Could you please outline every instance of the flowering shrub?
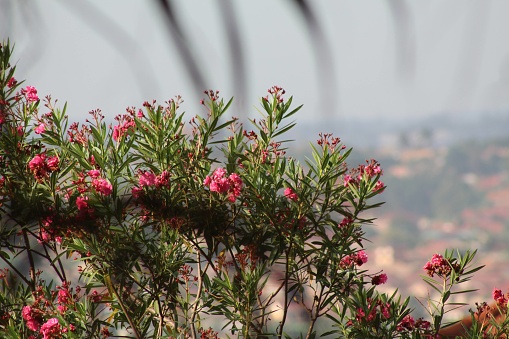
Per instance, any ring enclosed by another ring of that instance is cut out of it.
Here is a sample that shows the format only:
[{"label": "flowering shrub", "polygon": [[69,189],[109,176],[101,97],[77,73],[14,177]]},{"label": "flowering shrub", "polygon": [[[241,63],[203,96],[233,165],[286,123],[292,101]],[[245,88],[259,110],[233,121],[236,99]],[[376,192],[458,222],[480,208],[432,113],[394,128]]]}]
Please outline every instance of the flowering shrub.
[{"label": "flowering shrub", "polygon": [[[425,268],[430,276],[426,281],[444,296],[438,304],[429,304],[433,322],[412,318],[407,299],[377,292],[377,286],[388,280],[383,272],[372,274],[360,268],[369,258],[363,248],[366,220],[363,211],[380,206],[370,200],[385,190],[380,164],[374,160],[350,169],[346,162],[350,151],[330,134],[322,134],[305,165],[288,156],[284,134],[295,125],[287,120],[297,112],[281,87],[273,86],[261,101],[263,113],[248,129],[224,114],[230,106],[213,91],[205,91],[206,117],[194,116],[187,125],[179,108],[182,102],[180,96],[161,105],[145,101],[142,109],[130,108],[110,126],[98,110],[92,111],[85,123],[69,123],[65,105],[61,110],[49,96],[41,100],[36,89],[16,80],[9,60],[12,50],[7,42],[0,47],[0,162],[1,258],[6,267],[0,271],[0,330],[5,338],[104,338],[118,336],[141,338],[216,338],[223,334],[238,337],[289,337],[289,319],[305,312],[303,337],[312,338],[318,335],[356,338],[433,337],[439,332],[445,304],[453,286],[468,279],[477,268],[469,269],[473,255],[456,258],[436,255]],[[318,319],[327,319],[327,331],[317,327]],[[447,282],[439,291],[433,274]]]}]

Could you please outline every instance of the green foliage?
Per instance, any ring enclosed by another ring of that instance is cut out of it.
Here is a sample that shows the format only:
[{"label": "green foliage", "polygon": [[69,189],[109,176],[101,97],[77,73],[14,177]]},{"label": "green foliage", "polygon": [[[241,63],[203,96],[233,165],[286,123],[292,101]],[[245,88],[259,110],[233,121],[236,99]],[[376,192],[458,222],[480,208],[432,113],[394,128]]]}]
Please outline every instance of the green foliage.
[{"label": "green foliage", "polygon": [[[368,259],[363,249],[366,225],[373,221],[364,217],[364,211],[381,206],[372,200],[386,188],[380,180],[383,171],[374,159],[356,168],[348,168],[345,162],[350,153],[337,138],[322,133],[305,166],[286,154],[288,143],[284,136],[296,123],[287,121],[302,107],[292,108],[292,98],[284,99],[284,89],[274,86],[261,101],[261,118],[251,120],[252,131],[225,115],[233,100],[225,101],[212,91],[205,92],[206,116],[195,116],[186,124],[179,97],[162,105],[145,102],[142,109],[129,108],[126,114],[117,117],[115,126],[107,125],[100,111],[92,111],[85,124],[69,123],[65,106],[60,110],[48,96],[44,101],[44,113],[39,112],[41,102],[34,87],[20,88],[9,62],[11,48],[8,42],[0,47],[0,114],[2,130],[0,137],[0,174],[1,248],[0,257],[9,270],[2,270],[0,330],[5,338],[83,338],[127,337],[138,338],[215,338],[219,331],[235,337],[290,337],[289,319],[296,313],[307,313],[307,332],[301,337],[316,338],[318,318],[328,318],[335,328],[321,335],[352,338],[413,337],[438,333],[444,304],[453,292],[446,288],[438,305],[433,303],[430,314],[436,320],[431,328],[423,321],[413,325],[407,299],[378,292],[377,286],[386,280],[385,274],[372,274],[360,268]],[[460,268],[447,277],[452,285],[467,281],[476,269],[469,269],[473,253],[454,259],[445,257]],[[16,258],[26,258],[28,269],[16,262]],[[436,281],[426,278],[431,287],[436,289]],[[42,275],[42,269],[50,276],[49,283]]]}]

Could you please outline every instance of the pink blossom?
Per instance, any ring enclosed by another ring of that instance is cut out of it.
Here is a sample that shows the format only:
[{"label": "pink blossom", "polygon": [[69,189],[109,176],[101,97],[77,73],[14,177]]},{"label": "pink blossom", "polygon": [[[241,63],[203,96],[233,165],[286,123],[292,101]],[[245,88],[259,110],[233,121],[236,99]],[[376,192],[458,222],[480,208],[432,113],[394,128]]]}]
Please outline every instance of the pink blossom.
[{"label": "pink blossom", "polygon": [[345,256],[341,261],[341,266],[345,267],[349,267],[353,265],[354,264],[358,266],[361,266],[368,261],[368,257],[365,251],[363,250],[362,250],[354,254]]},{"label": "pink blossom", "polygon": [[31,319],[26,321],[26,324],[29,329],[33,331],[37,331],[38,330],[40,325],[38,321],[35,319]]},{"label": "pink blossom", "polygon": [[22,316],[25,321],[28,328],[33,331],[37,331],[38,330],[40,325],[38,321],[34,316],[34,313],[31,307],[27,305],[22,308]]},{"label": "pink blossom", "polygon": [[31,86],[26,86],[25,88],[21,90],[21,92],[25,97],[28,102],[35,102],[39,100],[38,96],[37,95],[37,91],[35,87]]},{"label": "pink blossom", "polygon": [[215,179],[211,182],[209,187],[211,192],[226,193],[230,188],[230,184],[228,179],[226,178],[217,178],[219,179]]},{"label": "pink blossom", "polygon": [[347,187],[348,187],[349,183],[353,181],[352,177],[349,175],[345,175],[344,178],[344,186]]},{"label": "pink blossom", "polygon": [[59,289],[58,294],[58,300],[57,298],[58,303],[62,304],[66,304],[70,303],[71,299],[71,295],[67,287],[63,287]]},{"label": "pink blossom", "polygon": [[243,183],[241,177],[236,173],[232,173],[229,177],[230,184],[231,184],[229,200],[232,202],[241,195],[241,190],[243,186]]},{"label": "pink blossom", "polygon": [[95,170],[90,170],[88,171],[88,175],[92,178],[98,178],[100,175],[101,174],[99,170],[97,170],[93,169]]},{"label": "pink blossom", "polygon": [[382,274],[377,275],[372,278],[372,284],[375,285],[385,284],[386,283],[388,279],[386,274],[382,273]]},{"label": "pink blossom", "polygon": [[88,202],[88,197],[77,196],[76,203],[78,210],[83,211],[87,211],[89,206],[87,200]]},{"label": "pink blossom", "polygon": [[57,338],[60,336],[61,332],[61,328],[57,318],[51,318],[45,323],[41,326],[40,332],[43,336],[43,339],[50,339]]},{"label": "pink blossom", "polygon": [[415,321],[413,317],[409,315],[408,315],[404,317],[398,325],[397,328],[397,330],[401,332],[407,330],[407,331],[411,331],[414,329]]},{"label": "pink blossom", "polygon": [[113,131],[112,138],[116,141],[117,141],[126,134],[131,131],[134,131],[136,125],[132,117],[126,115],[121,118],[117,118],[121,121],[119,125],[114,126]]},{"label": "pink blossom", "polygon": [[106,179],[102,178],[97,178],[99,179],[95,179],[92,181],[92,185],[96,191],[100,193],[105,196],[107,196],[111,194],[113,188],[110,182]]},{"label": "pink blossom", "polygon": [[46,164],[49,171],[57,171],[59,168],[59,158],[56,156],[52,156],[48,158]]},{"label": "pink blossom", "polygon": [[31,306],[27,306],[29,305],[22,307],[22,315],[23,319],[28,320],[32,318],[31,313],[32,315],[32,311]]},{"label": "pink blossom", "polygon": [[37,155],[30,161],[28,165],[34,176],[38,182],[42,182],[43,180],[47,175],[48,168],[47,167],[45,161],[47,156],[43,153]]},{"label": "pink blossom", "polygon": [[12,88],[13,87],[17,84],[17,80],[13,77],[11,77],[8,82],[7,84],[8,88]]},{"label": "pink blossom", "polygon": [[46,131],[46,127],[44,123],[40,123],[35,129],[34,132],[37,134],[41,134],[45,132]]},{"label": "pink blossom", "polygon": [[226,177],[227,171],[222,168],[218,168],[213,172],[212,176],[207,176],[204,181],[203,184],[210,189],[211,192],[224,193],[228,193],[228,200],[231,202],[235,202],[236,198],[240,196],[243,185],[242,179],[237,173],[233,173]]},{"label": "pink blossom", "polygon": [[368,257],[367,253],[363,250],[357,252],[356,257],[356,262],[358,266],[360,266],[368,261]]},{"label": "pink blossom", "polygon": [[141,173],[140,173],[138,181],[139,186],[143,187],[148,186],[154,186],[156,183],[156,175],[152,172],[145,171]]},{"label": "pink blossom", "polygon": [[119,126],[117,125],[115,125],[113,130],[112,137],[115,141],[119,141],[117,140],[119,139],[121,135],[121,131]]},{"label": "pink blossom", "polygon": [[382,314],[385,319],[389,319],[391,317],[390,310],[390,305],[391,304],[387,303],[384,305],[380,305],[381,311]]},{"label": "pink blossom", "polygon": [[493,291],[492,295],[494,300],[496,301],[498,306],[505,307],[507,306],[508,302],[508,298],[504,295],[500,289],[496,289],[496,287]]},{"label": "pink blossom", "polygon": [[131,191],[133,198],[137,199],[138,198],[140,197],[143,192],[143,189],[139,187],[133,187]]},{"label": "pink blossom", "polygon": [[353,224],[353,220],[351,218],[345,217],[343,219],[338,226],[338,227],[342,228],[347,226],[351,224],[352,222]]},{"label": "pink blossom", "polygon": [[289,187],[287,187],[284,192],[285,197],[293,201],[297,201],[298,199],[298,195]]},{"label": "pink blossom", "polygon": [[164,170],[161,174],[156,177],[155,182],[157,187],[160,187],[169,186],[171,174],[168,171]]},{"label": "pink blossom", "polygon": [[33,171],[37,169],[44,168],[45,162],[45,154],[42,153],[42,154],[35,155],[33,159],[29,162],[29,168]]},{"label": "pink blossom", "polygon": [[383,182],[379,180],[375,185],[374,190],[373,188],[373,192],[377,192],[382,190],[385,186]]},{"label": "pink blossom", "polygon": [[428,275],[432,277],[436,274],[440,276],[448,276],[451,272],[452,269],[450,264],[449,261],[439,254],[434,254],[429,262],[428,261],[422,269],[426,270]]}]

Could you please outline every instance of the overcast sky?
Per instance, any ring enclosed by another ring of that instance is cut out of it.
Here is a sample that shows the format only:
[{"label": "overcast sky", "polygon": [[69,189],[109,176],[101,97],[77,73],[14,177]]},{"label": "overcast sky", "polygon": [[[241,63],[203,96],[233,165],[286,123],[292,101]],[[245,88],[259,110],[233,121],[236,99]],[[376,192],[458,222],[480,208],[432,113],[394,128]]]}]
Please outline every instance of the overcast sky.
[{"label": "overcast sky", "polygon": [[[405,1],[357,1],[321,0],[309,1],[325,34],[328,47],[317,51],[302,18],[290,1],[257,0],[253,1],[233,1],[247,74],[247,96],[239,99],[234,115],[253,114],[261,96],[265,96],[267,88],[277,84],[285,88],[295,101],[306,106],[297,118],[300,122],[312,119],[388,118],[425,117],[445,112],[459,117],[509,111],[509,1],[478,1],[453,0]],[[0,38],[10,38],[16,45],[15,60],[18,66],[18,77],[37,87],[41,95],[50,94],[61,102],[68,102],[70,116],[84,118],[89,110],[100,108],[108,118],[124,112],[127,106],[141,106],[144,100],[156,99],[162,102],[179,94],[185,99],[185,110],[194,113],[201,108],[196,104],[203,95],[193,87],[155,1],[113,0],[36,1],[0,0]],[[224,97],[238,95],[238,87],[233,81],[232,64],[218,1],[174,0],[179,19],[189,40],[189,45],[202,70],[208,88],[220,90]],[[326,61],[327,48],[331,51],[332,63],[326,65],[326,76],[316,67]]]}]

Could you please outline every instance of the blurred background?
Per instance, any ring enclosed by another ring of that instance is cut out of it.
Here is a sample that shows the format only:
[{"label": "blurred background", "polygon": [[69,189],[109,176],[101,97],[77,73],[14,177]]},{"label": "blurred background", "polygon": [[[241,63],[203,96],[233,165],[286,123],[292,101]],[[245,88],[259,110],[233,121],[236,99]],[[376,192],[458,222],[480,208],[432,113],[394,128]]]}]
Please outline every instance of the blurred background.
[{"label": "blurred background", "polygon": [[[478,263],[486,266],[467,287],[480,289],[479,293],[464,296],[468,302],[490,301],[493,288],[509,289],[509,32],[509,2],[501,1],[358,1],[324,0],[190,1],[77,0],[73,1],[0,0],[0,40],[10,38],[16,45],[17,78],[38,89],[40,97],[50,95],[61,103],[68,102],[68,113],[72,121],[85,121],[90,110],[100,108],[109,121],[130,106],[140,107],[145,100],[157,99],[161,103],[180,94],[184,99],[183,109],[191,115],[204,113],[199,101],[205,89],[219,90],[224,98],[236,97],[231,113],[246,122],[248,117],[256,117],[260,99],[272,85],[280,85],[304,108],[297,115],[290,152],[303,159],[310,154],[309,143],[317,140],[319,132],[333,133],[355,151],[348,162],[352,167],[371,158],[379,159],[385,171],[383,180],[388,186],[381,199],[387,203],[374,212],[375,224],[367,227],[370,243],[366,243],[371,271],[384,270],[390,278],[384,289],[425,299],[429,293],[418,275],[426,273],[421,269],[434,253],[442,253],[446,248],[478,249]],[[414,299],[412,303],[418,313],[423,310]]]}]

